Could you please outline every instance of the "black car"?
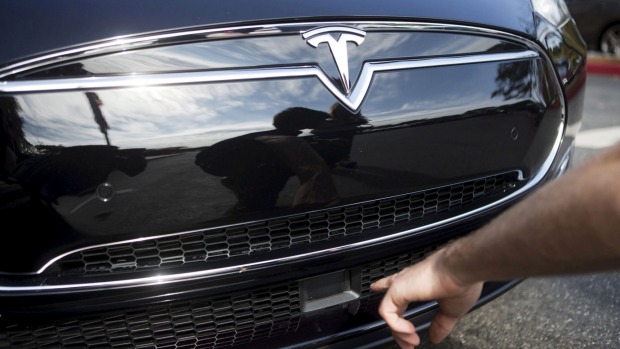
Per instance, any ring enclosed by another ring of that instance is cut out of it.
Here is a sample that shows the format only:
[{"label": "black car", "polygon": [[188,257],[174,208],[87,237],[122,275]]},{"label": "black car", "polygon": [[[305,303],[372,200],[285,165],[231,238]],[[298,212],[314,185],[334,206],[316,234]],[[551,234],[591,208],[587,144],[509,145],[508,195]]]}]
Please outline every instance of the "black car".
[{"label": "black car", "polygon": [[[0,348],[122,348],[319,347],[342,348],[369,347],[391,341],[390,332],[376,312],[382,296],[368,290],[372,282],[413,264],[445,244],[480,227],[533,190],[563,173],[570,164],[575,135],[580,125],[584,95],[586,47],[560,1],[323,1],[301,2],[232,0],[226,1],[63,1],[7,1],[0,3],[0,103],[2,175],[0,185]],[[436,302],[412,304],[405,316],[423,330],[437,309]],[[519,280],[487,282],[479,306],[510,290]]]},{"label": "black car", "polygon": [[570,13],[574,19],[581,34],[590,50],[599,51],[603,53],[620,56],[620,2],[616,0],[565,0]]}]

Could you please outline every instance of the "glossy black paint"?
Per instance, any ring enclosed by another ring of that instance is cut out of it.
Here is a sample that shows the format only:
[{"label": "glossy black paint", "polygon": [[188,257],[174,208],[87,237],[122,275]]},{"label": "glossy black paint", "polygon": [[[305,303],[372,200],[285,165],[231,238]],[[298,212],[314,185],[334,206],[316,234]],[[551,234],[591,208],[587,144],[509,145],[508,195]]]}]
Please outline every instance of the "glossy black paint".
[{"label": "glossy black paint", "polygon": [[85,2],[77,0],[59,0],[52,3],[44,0],[4,2],[0,14],[0,33],[12,33],[3,37],[3,48],[0,52],[0,67],[19,58],[36,55],[61,48],[114,37],[154,31],[175,30],[188,27],[221,25],[227,23],[265,23],[317,20],[377,18],[399,20],[425,20],[483,24],[492,27],[508,28],[512,31],[533,35],[533,18],[529,1],[513,0],[499,2],[491,0],[478,0],[465,3],[443,0],[431,2],[390,0],[378,2],[367,0],[353,3],[328,1],[291,1],[279,0],[258,4],[252,0],[216,1],[185,0],[172,2],[161,0],[126,1],[118,0],[102,2]]},{"label": "glossy black paint", "polygon": [[[250,68],[289,65],[293,62],[297,63],[318,64],[332,80],[336,81],[339,77],[337,68],[330,55],[326,55],[324,50],[312,47],[299,37],[298,31],[306,29],[302,27],[288,27],[266,26],[259,29],[249,28],[241,30],[207,33],[186,38],[182,36],[175,41],[202,40],[199,42],[180,45],[163,44],[152,48],[133,48],[125,49],[115,54],[85,58],[79,57],[70,63],[49,65],[34,71],[30,71],[15,75],[14,79],[103,76],[109,75],[162,73]],[[388,57],[406,58],[410,57],[419,58],[499,52],[519,51],[523,46],[509,41],[454,32],[449,34],[443,33],[441,28],[427,29],[424,33],[407,31],[405,26],[400,32],[395,30],[389,31],[369,28],[363,43],[364,49],[357,49],[352,45],[348,53],[348,63],[351,69],[350,80],[355,82],[364,62],[384,60]]]},{"label": "glossy black paint", "polygon": [[[53,20],[58,27],[44,40],[39,38],[19,49],[7,44],[15,57],[75,43],[103,38],[112,30],[128,33],[201,25],[213,25],[217,20],[243,25],[275,17],[282,22],[303,13],[297,20],[350,17],[346,14],[384,15],[383,19],[402,18],[480,24],[535,37],[548,53],[556,71],[546,68],[543,58],[503,63],[491,63],[378,74],[358,114],[338,106],[333,96],[314,78],[122,89],[62,92],[0,95],[3,169],[0,186],[0,217],[5,223],[0,248],[1,286],[37,286],[121,279],[135,274],[98,275],[68,279],[30,275],[52,257],[76,248],[129,239],[193,230],[328,208],[510,171],[521,171],[523,184],[537,172],[560,131],[565,135],[546,179],[558,176],[582,117],[585,74],[585,49],[571,22],[558,29],[530,13],[529,1],[477,2],[482,10],[472,11],[472,3],[448,6],[448,2],[402,4],[390,1],[379,3],[364,2],[354,9],[335,3],[307,3],[298,7],[273,2],[252,12],[238,6],[245,2],[197,4],[173,12],[165,5],[153,11],[150,4],[127,4],[115,27],[99,28],[99,17],[91,18],[93,31],[65,37],[62,16]],[[475,229],[517,201],[512,200],[492,209],[418,234],[303,259],[283,261],[276,266],[258,267],[173,283],[133,287],[99,285],[84,289],[5,291],[0,292],[0,334],[13,322],[33,324],[76,317],[121,316],[155,306],[181,305],[205,297],[223,297],[340,270],[354,270],[362,265],[423,247],[435,247]],[[220,40],[63,62],[10,77],[16,79],[101,74],[226,68],[252,65],[248,52],[263,65],[284,64],[292,57],[273,55],[267,42],[251,45],[236,59],[204,60],[204,53],[218,51],[228,56],[235,55],[234,44]],[[378,318],[372,301],[368,308],[357,313],[346,304],[303,316],[298,327],[306,330],[303,337],[272,341],[270,347],[291,345],[307,340],[310,347],[347,339]],[[426,33],[415,37],[400,36],[416,44],[392,54],[412,57],[448,54],[451,45],[458,54],[521,49],[521,43],[480,36],[475,38],[452,34]],[[329,58],[290,40],[296,60],[318,62],[335,81],[338,75]],[[414,304],[411,315],[418,326],[425,326],[433,311],[429,304]],[[329,243],[270,253],[272,259],[338,245]],[[384,58],[381,54],[361,56],[350,50],[351,66],[359,66],[363,60]],[[488,298],[506,291],[512,283],[488,286]],[[184,58],[195,49],[197,60],[171,61],[164,58],[182,53]],[[29,6],[34,3],[9,4],[16,11],[39,11]],[[256,262],[260,257],[242,256],[233,263]],[[210,268],[226,267],[232,263],[226,260],[209,263]],[[65,16],[74,16],[72,7],[61,1]],[[107,9],[95,5],[87,11],[98,11],[103,19]],[[367,36],[377,47],[386,38]],[[385,228],[381,234],[390,234],[402,228]],[[9,224],[19,227],[6,237]],[[198,12],[200,6],[210,6],[211,12]],[[133,17],[139,10],[145,16],[137,21]],[[562,112],[562,99],[567,101],[566,116]],[[362,241],[365,237],[352,237],[350,243]],[[20,25],[0,22],[0,27]],[[0,347],[8,344],[0,335]],[[156,14],[168,10],[170,17]],[[567,129],[557,129],[564,120]],[[351,342],[338,343],[349,348]]]},{"label": "glossy black paint", "polygon": [[[527,179],[537,172],[554,143],[562,117],[555,96],[544,90],[530,90],[529,85],[544,86],[540,79],[550,78],[537,61],[501,64],[429,69],[398,73],[403,84],[396,84],[388,72],[377,76],[359,116],[339,107],[341,115],[313,109],[288,109],[287,105],[310,106],[334,104],[331,97],[315,79],[303,79],[301,89],[317,91],[315,99],[299,94],[284,81],[220,84],[216,86],[161,87],[135,90],[107,90],[96,93],[105,105],[106,125],[93,116],[87,97],[80,92],[35,94],[14,97],[21,109],[24,127],[11,135],[11,139],[37,149],[38,154],[21,153],[8,175],[30,195],[29,207],[39,203],[53,210],[62,228],[51,233],[39,219],[17,242],[7,239],[1,245],[4,272],[34,272],[52,258],[78,247],[211,227],[246,220],[248,214],[285,215],[305,209],[318,209],[451,183],[497,173],[520,170]],[[22,220],[13,209],[1,211],[4,218],[18,225]],[[251,108],[262,103],[274,106],[251,112]],[[421,103],[410,104],[411,96]],[[52,123],[63,127],[51,128]]]}]

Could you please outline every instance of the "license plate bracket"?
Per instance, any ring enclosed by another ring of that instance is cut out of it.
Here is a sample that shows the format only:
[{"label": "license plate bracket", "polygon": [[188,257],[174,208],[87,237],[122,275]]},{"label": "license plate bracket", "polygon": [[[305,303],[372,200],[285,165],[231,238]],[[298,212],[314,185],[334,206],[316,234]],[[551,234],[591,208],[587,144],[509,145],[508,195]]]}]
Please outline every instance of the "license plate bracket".
[{"label": "license plate bracket", "polygon": [[361,271],[357,270],[343,270],[309,278],[300,281],[300,294],[301,308],[302,312],[309,312],[353,301],[359,298],[361,291]]}]

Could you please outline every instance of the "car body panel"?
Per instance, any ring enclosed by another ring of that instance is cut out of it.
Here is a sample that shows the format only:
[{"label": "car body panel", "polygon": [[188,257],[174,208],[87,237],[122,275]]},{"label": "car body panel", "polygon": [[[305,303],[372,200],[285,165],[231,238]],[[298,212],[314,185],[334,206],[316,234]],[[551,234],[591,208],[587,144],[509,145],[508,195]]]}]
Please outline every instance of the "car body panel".
[{"label": "car body panel", "polygon": [[[184,0],[171,3],[167,1],[133,1],[129,3],[119,0],[108,2],[84,2],[72,0],[59,0],[54,2],[30,0],[23,2],[6,2],[0,15],[0,32],[16,34],[3,39],[3,49],[0,54],[0,66],[17,59],[84,43],[149,32],[200,26],[224,26],[234,23],[266,22],[270,23],[300,21],[319,18],[326,20],[336,17],[340,20],[346,19],[379,18],[397,20],[404,18],[410,19],[437,20],[445,22],[477,23],[495,27],[503,27],[518,32],[532,34],[533,16],[529,2],[516,0],[504,1],[500,4],[491,0],[478,0],[464,4],[443,0],[431,3],[390,0],[379,3],[372,1],[359,1],[355,3],[326,1],[274,1],[258,6],[251,0],[211,1]],[[16,18],[23,18],[29,21],[12,20]],[[27,23],[38,23],[34,27]]]},{"label": "car body panel", "polygon": [[[166,18],[167,5],[129,5],[111,28],[101,28],[98,18],[85,32],[68,39],[61,19],[73,14],[72,1],[56,4],[67,11],[49,22],[60,26],[49,33],[50,42],[37,39],[18,50],[9,42],[10,56],[0,70],[3,164],[0,216],[18,228],[2,238],[0,260],[0,347],[29,347],[47,345],[108,345],[114,347],[214,347],[247,344],[274,347],[350,345],[387,329],[376,312],[381,295],[370,293],[369,283],[413,264],[445,244],[480,227],[534,189],[566,171],[583,106],[586,49],[571,20],[558,27],[532,13],[529,1],[477,2],[482,10],[475,11],[443,1],[430,4],[360,3],[354,8],[333,2],[289,7],[276,2],[249,12],[245,2],[188,3],[188,7]],[[413,303],[406,315],[423,328],[436,309],[436,303]],[[479,306],[509,290],[517,281],[488,283]],[[9,4],[13,11],[32,11],[31,3]],[[106,5],[89,7],[108,20]],[[124,39],[110,38],[110,30],[119,30]],[[309,38],[331,32],[313,44]],[[145,20],[135,20],[138,10]]]},{"label": "car body panel", "polygon": [[[480,177],[514,171],[525,180],[538,172],[553,147],[563,118],[559,90],[550,90],[544,81],[553,78],[537,58],[493,62],[496,52],[530,51],[525,47],[481,36],[443,32],[368,32],[366,41],[378,51],[367,57],[350,56],[351,67],[382,57],[433,57],[447,54],[464,56],[481,55],[482,63],[376,72],[360,110],[355,113],[342,109],[340,120],[327,114],[329,107],[338,103],[320,80],[310,76],[239,81],[95,90],[100,105],[89,104],[90,91],[16,93],[14,97],[24,123],[23,138],[14,138],[42,153],[19,163],[14,177],[52,207],[67,229],[68,239],[52,234],[34,247],[33,240],[40,230],[32,226],[33,237],[23,234],[16,243],[2,243],[6,265],[26,267],[33,257],[42,258],[32,269],[3,271],[34,273],[49,261],[72,250],[106,243],[215,227],[262,217],[269,211],[269,218],[375,199],[385,195],[413,192]],[[74,76],[117,76],[127,70],[110,71],[108,67],[157,74],[157,69],[128,66],[123,61],[147,62],[166,72],[204,70],[220,74],[225,69],[246,69],[248,63],[225,60],[226,66],[210,64],[210,58],[232,56],[230,47],[249,45],[260,66],[273,66],[286,61],[285,71],[291,71],[292,63],[317,64],[335,81],[337,74],[334,63],[321,57],[296,34],[274,38],[258,36],[252,44],[246,38],[141,50],[118,55],[100,56],[18,77],[26,83],[42,75],[47,87],[55,73],[70,81]],[[292,159],[302,158],[314,164],[314,170],[330,177],[316,182],[304,181],[307,176]],[[272,42],[297,54],[261,62],[256,56],[269,56]],[[193,60],[194,68],[165,57],[178,55],[190,60],[189,51],[207,62]],[[410,40],[416,43],[414,52],[394,52],[393,46],[411,47]],[[307,196],[311,186],[322,185],[323,196]],[[50,134],[49,123],[63,125],[62,129]],[[545,114],[544,109],[554,105],[556,109]],[[13,80],[3,88],[11,91]],[[225,48],[218,51],[209,43]],[[56,249],[53,241],[63,241]]]}]

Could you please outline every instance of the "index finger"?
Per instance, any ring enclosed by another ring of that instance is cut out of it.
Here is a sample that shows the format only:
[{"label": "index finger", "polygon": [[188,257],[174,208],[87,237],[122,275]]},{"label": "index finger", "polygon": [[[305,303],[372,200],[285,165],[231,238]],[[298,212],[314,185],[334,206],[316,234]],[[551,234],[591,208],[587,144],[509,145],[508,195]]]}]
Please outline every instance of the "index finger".
[{"label": "index finger", "polygon": [[371,290],[377,292],[382,292],[387,290],[391,285],[394,278],[396,274],[394,274],[387,277],[385,277],[376,281],[370,285]]}]

